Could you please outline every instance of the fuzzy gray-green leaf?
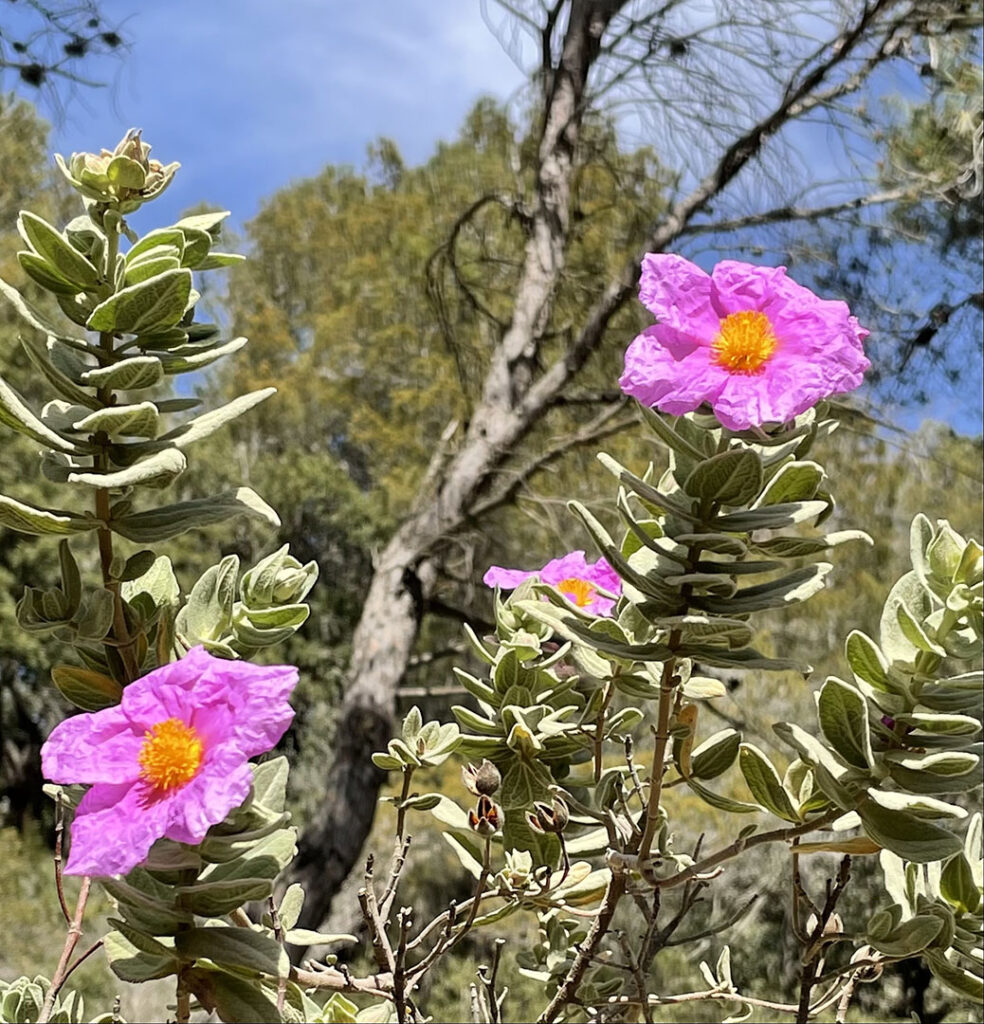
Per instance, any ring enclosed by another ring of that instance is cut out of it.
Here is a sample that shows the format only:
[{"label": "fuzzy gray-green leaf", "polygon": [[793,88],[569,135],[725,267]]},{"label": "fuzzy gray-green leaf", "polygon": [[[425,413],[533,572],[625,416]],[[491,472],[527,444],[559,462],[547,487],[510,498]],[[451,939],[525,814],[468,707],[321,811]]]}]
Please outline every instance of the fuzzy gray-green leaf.
[{"label": "fuzzy gray-green leaf", "polygon": [[150,543],[171,538],[187,531],[212,525],[240,515],[260,519],[275,527],[280,526],[280,520],[273,509],[249,488],[241,487],[235,491],[227,492],[207,498],[192,500],[120,517],[111,521],[112,528],[123,536],[138,543]]},{"label": "fuzzy gray-green leaf", "polygon": [[169,270],[158,276],[123,289],[97,305],[86,324],[92,331],[141,334],[174,326],[184,315],[191,292],[192,276],[190,269]]}]

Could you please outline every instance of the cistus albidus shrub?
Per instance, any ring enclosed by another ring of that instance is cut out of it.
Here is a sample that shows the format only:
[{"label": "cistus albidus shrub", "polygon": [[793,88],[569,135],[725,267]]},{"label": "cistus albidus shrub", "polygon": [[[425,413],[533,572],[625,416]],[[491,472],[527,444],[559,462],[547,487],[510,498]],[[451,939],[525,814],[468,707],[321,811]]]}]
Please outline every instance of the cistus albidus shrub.
[{"label": "cistus albidus shrub", "polygon": [[[535,921],[536,938],[516,956],[520,971],[543,986],[538,1020],[657,1021],[665,1005],[719,1003],[733,1021],[765,1008],[801,1022],[829,1011],[844,1020],[857,985],[878,982],[886,965],[916,956],[959,998],[981,1000],[982,867],[980,789],[982,555],[979,543],[918,515],[909,536],[912,567],[887,594],[877,638],[855,630],[846,637],[843,674],[818,686],[815,718],[773,724],[787,755],[782,765],[734,728],[709,728],[707,708],[726,690],[713,671],[747,671],[746,700],[777,670],[808,670],[809,651],[763,649],[756,614],[803,604],[823,587],[835,557],[870,538],[858,530],[825,531],[835,488],[810,448],[837,427],[829,401],[862,383],[865,332],[843,302],[817,297],[778,269],[725,261],[708,274],[676,255],[646,256],[640,296],[657,320],[628,346],[621,388],[636,399],[654,451],[649,466],[627,467],[600,455],[617,482],[609,517],[571,501],[572,527],[596,549],[564,552],[541,568],[490,568],[495,634],[465,633],[484,673],[455,672],[472,701],[453,709],[456,723],[426,722],[415,707],[374,764],[399,777],[392,864],[376,876],[370,867],[358,896],[375,970],[361,973],[328,959],[292,965],[286,949],[357,940],[295,928],[304,899],[300,886],[273,888],[296,848],[285,807],[286,759],[250,760],[271,750],[289,725],[296,669],[248,661],[302,626],[317,571],[278,549],[242,574],[235,555],[219,560],[185,594],[160,546],[176,535],[246,514],[276,526],[276,513],[249,488],[169,503],[158,500],[186,467],[186,449],[274,392],[267,388],[185,420],[194,400],[172,397],[162,384],[242,348],[196,317],[195,274],[239,259],[214,250],[223,214],[199,215],[136,237],[124,218],[161,193],[179,168],[154,161],[137,132],[111,150],[59,162],[86,210],[62,229],[23,212],[21,269],[48,297],[36,305],[7,282],[0,289],[24,322],[24,350],[52,399],[37,410],[0,380],[0,420],[40,446],[42,473],[64,488],[64,507],[42,508],[0,496],[0,524],[19,532],[59,538],[60,585],[27,588],[17,610],[22,628],[50,634],[64,646],[51,681],[81,711],[54,729],[41,752],[51,795],[70,824],[65,872],[58,849],[56,880],[69,931],[49,975],[1,983],[3,1021],[82,1021],[85,1011],[66,983],[87,950],[77,948],[93,879],[115,907],[99,951],[124,981],[173,980],[174,1001],[159,1016],[185,1022],[199,1009],[230,1021],[427,1021],[427,978],[468,938],[520,913]],[[742,916],[714,912],[732,862],[769,843],[787,854],[788,870],[761,882],[790,904],[789,923],[800,951],[795,992],[743,993],[722,934]],[[397,900],[411,849],[409,821],[442,833],[473,892],[427,922]],[[478,1022],[510,1019],[499,941],[470,989],[471,1016]],[[718,947],[691,991],[659,974],[661,953],[697,943]],[[881,859],[883,904],[864,920],[852,911],[851,862],[858,856]],[[663,795],[683,787],[732,831],[710,849],[700,815],[672,821]],[[418,788],[421,771],[461,758],[470,805]],[[840,861],[824,892],[808,890],[801,860],[826,852]],[[99,578],[84,580],[74,551],[88,541],[98,554]],[[62,873],[83,876],[75,909],[64,903]]]}]

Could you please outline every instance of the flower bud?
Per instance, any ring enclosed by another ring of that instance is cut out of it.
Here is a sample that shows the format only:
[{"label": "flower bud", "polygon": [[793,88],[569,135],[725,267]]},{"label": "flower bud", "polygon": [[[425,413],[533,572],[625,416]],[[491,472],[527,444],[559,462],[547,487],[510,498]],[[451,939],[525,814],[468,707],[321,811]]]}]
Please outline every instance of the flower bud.
[{"label": "flower bud", "polygon": [[149,158],[150,146],[142,141],[140,131],[132,128],[112,151],[103,149],[98,153],[74,153],[67,162],[59,156],[55,158],[59,168],[73,186],[90,202],[90,214],[96,222],[102,224],[102,218],[108,209],[121,214],[133,212],[143,204],[159,195],[169,184],[180,165],[175,162],[167,165]]},{"label": "flower bud", "polygon": [[462,768],[462,776],[465,787],[472,794],[476,796],[492,796],[498,789],[501,784],[501,774],[494,764],[485,758],[478,767],[470,763]]},{"label": "flower bud", "polygon": [[500,829],[502,822],[502,809],[486,795],[480,795],[476,809],[469,810],[468,819],[470,828],[478,834],[484,837],[489,837]]},{"label": "flower bud", "polygon": [[541,802],[534,802],[533,811],[527,813],[527,823],[536,831],[544,833],[561,834],[565,829],[569,820],[569,811],[565,802],[558,797],[554,797],[551,805]]}]

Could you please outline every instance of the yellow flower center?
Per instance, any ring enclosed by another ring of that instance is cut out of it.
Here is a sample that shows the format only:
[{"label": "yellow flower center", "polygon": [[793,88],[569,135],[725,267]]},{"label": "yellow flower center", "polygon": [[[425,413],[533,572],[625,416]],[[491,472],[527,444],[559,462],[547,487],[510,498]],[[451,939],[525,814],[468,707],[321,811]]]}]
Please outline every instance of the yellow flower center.
[{"label": "yellow flower center", "polygon": [[755,310],[728,314],[720,323],[720,333],[711,346],[717,363],[733,374],[755,374],[769,361],[776,349],[779,341],[766,314]]},{"label": "yellow flower center", "polygon": [[156,724],[146,732],[144,742],[138,757],[142,777],[158,790],[168,790],[184,785],[197,774],[203,756],[203,744],[195,729],[176,718],[172,717]]},{"label": "yellow flower center", "polygon": [[579,578],[569,578],[562,581],[557,585],[557,589],[579,607],[586,607],[592,600],[596,589],[591,583]]}]

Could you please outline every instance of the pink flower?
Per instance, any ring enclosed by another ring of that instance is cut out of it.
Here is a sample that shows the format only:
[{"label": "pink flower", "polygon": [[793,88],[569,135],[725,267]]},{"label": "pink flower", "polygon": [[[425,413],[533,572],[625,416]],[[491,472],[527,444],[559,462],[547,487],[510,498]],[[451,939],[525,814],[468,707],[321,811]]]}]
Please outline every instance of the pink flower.
[{"label": "pink flower", "polygon": [[60,784],[92,784],[77,808],[71,831],[72,840],[66,873],[76,875],[123,875],[144,861],[153,843],[162,837],[193,845],[249,796],[252,778],[247,759],[271,749],[283,735],[294,714],[287,700],[298,679],[297,669],[287,666],[260,666],[215,658],[198,646],[179,661],[155,670],[125,687],[120,706],[69,718],[54,729],[41,749],[43,772],[48,779]]},{"label": "pink flower", "polygon": [[588,612],[601,616],[609,616],[615,602],[598,593],[599,587],[611,593],[620,594],[622,581],[603,557],[594,563],[587,563],[584,550],[577,550],[549,562],[541,569],[532,571],[516,570],[493,566],[484,574],[483,581],[487,586],[509,590],[517,587],[528,579],[537,578],[542,582],[553,586],[574,604]]},{"label": "pink flower", "polygon": [[736,431],[771,422],[786,422],[828,396],[857,389],[870,365],[861,347],[868,334],[843,302],[821,299],[786,276],[785,267],[761,267],[731,260],[719,262],[710,275],[676,254],[647,254],[643,261],[639,298],[659,321],[634,339],[627,351],[620,386],[624,392],[669,414],[681,415],[709,402],[721,424]]}]

